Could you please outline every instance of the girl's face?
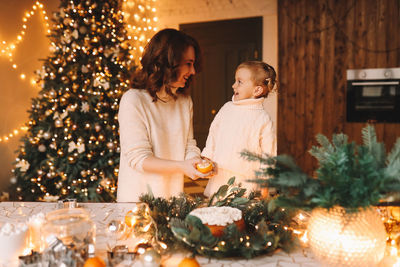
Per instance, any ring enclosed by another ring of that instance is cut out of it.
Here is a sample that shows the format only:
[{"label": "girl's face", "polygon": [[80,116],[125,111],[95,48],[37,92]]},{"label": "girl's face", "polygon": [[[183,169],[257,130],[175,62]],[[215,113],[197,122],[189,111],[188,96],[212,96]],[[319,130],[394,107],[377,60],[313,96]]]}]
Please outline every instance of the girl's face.
[{"label": "girl's face", "polygon": [[182,60],[179,66],[178,67],[177,73],[177,77],[176,81],[172,82],[170,86],[177,90],[179,88],[185,87],[187,81],[190,77],[191,76],[195,74],[195,70],[194,66],[195,60],[195,51],[193,47],[189,46],[184,52],[182,56]]},{"label": "girl's face", "polygon": [[240,68],[236,71],[235,78],[235,82],[232,86],[234,93],[234,100],[236,101],[251,98],[255,98],[255,89],[256,87],[251,79],[251,72],[249,69],[245,68]]}]

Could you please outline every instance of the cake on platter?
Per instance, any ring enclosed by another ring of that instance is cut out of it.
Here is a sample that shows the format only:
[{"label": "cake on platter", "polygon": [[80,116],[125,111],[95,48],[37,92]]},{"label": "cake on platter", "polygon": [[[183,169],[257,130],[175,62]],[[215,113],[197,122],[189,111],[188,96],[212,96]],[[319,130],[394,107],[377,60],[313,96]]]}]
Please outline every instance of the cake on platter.
[{"label": "cake on platter", "polygon": [[245,228],[245,223],[242,216],[242,211],[236,208],[225,206],[219,207],[214,206],[210,207],[204,207],[195,209],[188,214],[196,217],[200,219],[203,224],[209,228],[213,236],[220,237],[224,234],[224,228],[231,224],[236,224],[239,231],[243,231]]}]

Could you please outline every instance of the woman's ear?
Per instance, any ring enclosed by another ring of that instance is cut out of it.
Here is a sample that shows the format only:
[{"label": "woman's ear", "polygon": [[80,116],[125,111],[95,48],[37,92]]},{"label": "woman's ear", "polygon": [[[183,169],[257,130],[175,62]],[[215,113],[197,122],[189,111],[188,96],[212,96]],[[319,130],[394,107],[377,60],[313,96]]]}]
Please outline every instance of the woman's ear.
[{"label": "woman's ear", "polygon": [[253,95],[253,96],[257,98],[258,97],[262,96],[264,93],[264,88],[261,86],[257,86],[254,88]]}]

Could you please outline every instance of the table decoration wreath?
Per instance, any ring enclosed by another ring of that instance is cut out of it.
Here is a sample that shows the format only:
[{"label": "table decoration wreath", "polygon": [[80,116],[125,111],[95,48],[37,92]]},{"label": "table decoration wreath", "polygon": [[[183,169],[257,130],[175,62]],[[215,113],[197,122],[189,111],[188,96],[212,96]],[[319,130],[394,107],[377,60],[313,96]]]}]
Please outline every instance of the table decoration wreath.
[{"label": "table decoration wreath", "polygon": [[[200,197],[194,198],[187,195],[183,195],[167,199],[163,198],[155,198],[151,192],[140,197],[141,203],[132,212],[134,223],[131,223],[135,235],[141,237],[166,252],[184,250],[200,255],[219,258],[228,257],[239,257],[250,258],[263,254],[270,254],[279,249],[290,251],[296,247],[297,239],[293,231],[294,219],[295,212],[276,207],[268,200],[260,198],[260,192],[255,191],[245,195],[246,189],[234,184],[235,178],[233,177],[214,194],[209,198],[205,199]],[[189,213],[204,207],[227,207],[241,211],[245,229],[239,229],[235,223],[224,227],[221,235],[215,236],[207,226],[197,217]]]}]

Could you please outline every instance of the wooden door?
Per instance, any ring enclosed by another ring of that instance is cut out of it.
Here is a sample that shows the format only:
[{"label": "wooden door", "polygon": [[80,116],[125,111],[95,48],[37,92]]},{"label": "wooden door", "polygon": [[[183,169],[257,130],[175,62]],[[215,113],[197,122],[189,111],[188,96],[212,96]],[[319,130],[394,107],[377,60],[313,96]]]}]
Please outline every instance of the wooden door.
[{"label": "wooden door", "polygon": [[194,134],[198,144],[201,149],[204,147],[210,125],[215,115],[218,111],[226,102],[231,100],[233,93],[232,85],[234,81],[235,70],[238,64],[247,60],[261,60],[262,56],[262,17],[251,18],[186,24],[181,24],[180,29],[192,36],[199,42],[203,56],[203,71],[196,76],[195,81],[191,89],[194,106]]}]

